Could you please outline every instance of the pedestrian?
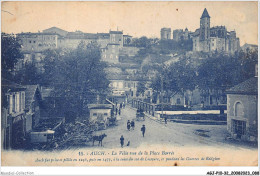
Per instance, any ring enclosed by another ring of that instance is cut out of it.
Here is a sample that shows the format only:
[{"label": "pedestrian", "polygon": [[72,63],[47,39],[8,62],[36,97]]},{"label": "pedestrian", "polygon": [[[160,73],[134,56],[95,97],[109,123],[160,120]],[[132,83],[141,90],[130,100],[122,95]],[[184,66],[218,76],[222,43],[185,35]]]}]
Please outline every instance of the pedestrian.
[{"label": "pedestrian", "polygon": [[122,107],[122,103],[120,103],[120,110]]},{"label": "pedestrian", "polygon": [[132,120],[131,123],[131,127],[134,131],[135,124],[134,120]]},{"label": "pedestrian", "polygon": [[121,108],[119,108],[119,116],[121,113]]},{"label": "pedestrian", "polygon": [[127,128],[130,132],[130,127],[131,123],[129,119],[127,122]]},{"label": "pedestrian", "polygon": [[125,103],[123,101],[123,108],[125,108]]},{"label": "pedestrian", "polygon": [[167,116],[165,115],[164,119],[165,117],[165,124],[167,124]]},{"label": "pedestrian", "polygon": [[146,129],[144,124],[141,129],[143,137],[144,137],[145,131]]},{"label": "pedestrian", "polygon": [[122,149],[124,145],[124,139],[123,135],[121,135],[120,142]]},{"label": "pedestrian", "polygon": [[116,107],[116,116],[117,114],[118,109]]}]

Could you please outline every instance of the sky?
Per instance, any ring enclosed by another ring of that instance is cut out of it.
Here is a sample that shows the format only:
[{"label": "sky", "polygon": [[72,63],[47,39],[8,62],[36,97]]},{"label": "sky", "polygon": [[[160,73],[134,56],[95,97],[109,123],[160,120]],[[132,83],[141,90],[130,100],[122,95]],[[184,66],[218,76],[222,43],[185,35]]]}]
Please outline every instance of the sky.
[{"label": "sky", "polygon": [[124,34],[128,34],[137,37],[145,36],[150,37],[160,37],[160,29],[164,27],[169,27],[172,29],[185,29],[186,27],[192,32],[199,28],[200,18],[204,9],[206,7],[211,18],[211,27],[225,25],[228,31],[235,30],[240,40],[242,46],[245,43],[258,44],[258,6],[256,1],[240,2],[242,1],[234,2],[175,2],[99,2],[26,2],[2,2],[1,17],[1,28],[2,32],[10,33],[31,32],[37,32],[55,26],[70,32],[78,30],[89,33],[106,32],[110,30],[123,30]]}]

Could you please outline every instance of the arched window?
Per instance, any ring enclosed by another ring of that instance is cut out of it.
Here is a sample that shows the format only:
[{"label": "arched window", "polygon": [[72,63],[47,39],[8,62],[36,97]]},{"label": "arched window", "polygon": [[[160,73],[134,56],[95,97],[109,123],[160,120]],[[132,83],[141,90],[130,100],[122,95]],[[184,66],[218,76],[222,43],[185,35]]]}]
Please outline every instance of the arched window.
[{"label": "arched window", "polygon": [[182,104],[181,103],[181,99],[179,98],[177,98],[176,103],[178,105]]},{"label": "arched window", "polygon": [[241,116],[239,117],[243,116],[243,105],[239,102],[238,101],[235,105],[235,116]]}]

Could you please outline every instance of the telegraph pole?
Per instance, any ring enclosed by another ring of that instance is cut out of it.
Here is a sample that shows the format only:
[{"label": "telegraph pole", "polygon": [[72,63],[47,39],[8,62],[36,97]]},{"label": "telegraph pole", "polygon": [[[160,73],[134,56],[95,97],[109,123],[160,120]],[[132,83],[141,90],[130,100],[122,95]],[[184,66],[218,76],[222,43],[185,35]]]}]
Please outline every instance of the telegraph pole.
[{"label": "telegraph pole", "polygon": [[163,74],[161,74],[161,109],[162,119],[163,117]]}]

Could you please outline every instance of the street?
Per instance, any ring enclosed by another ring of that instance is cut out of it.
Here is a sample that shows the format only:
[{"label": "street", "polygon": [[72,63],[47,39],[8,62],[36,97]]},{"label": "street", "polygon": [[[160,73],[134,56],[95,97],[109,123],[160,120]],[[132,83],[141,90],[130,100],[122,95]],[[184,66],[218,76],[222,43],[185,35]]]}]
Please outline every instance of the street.
[{"label": "street", "polygon": [[[240,145],[226,141],[225,138],[228,134],[226,129],[226,125],[203,125],[185,124],[168,122],[166,125],[163,120],[161,123],[146,116],[145,121],[136,121],[135,116],[136,110],[130,107],[131,106],[126,106],[126,108],[121,110],[122,112],[118,120],[118,125],[107,128],[106,130],[96,131],[94,135],[100,135],[104,133],[108,136],[103,139],[103,148],[117,148],[121,147],[120,142],[120,138],[122,134],[124,137],[124,147],[136,148],[142,145],[147,146],[155,145],[157,144],[166,146],[169,145],[178,147],[183,146],[225,146],[238,149]],[[128,131],[127,128],[127,120],[133,121],[131,120],[135,119],[135,129]],[[141,128],[143,124],[146,126],[146,130],[144,138],[142,135]],[[97,140],[95,143],[95,148],[99,146]],[[129,140],[131,145],[126,146]],[[242,148],[246,148],[250,146],[242,146]]]}]

